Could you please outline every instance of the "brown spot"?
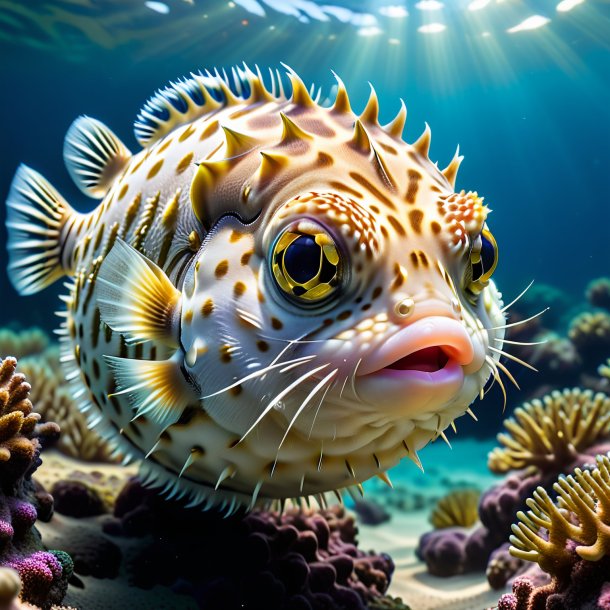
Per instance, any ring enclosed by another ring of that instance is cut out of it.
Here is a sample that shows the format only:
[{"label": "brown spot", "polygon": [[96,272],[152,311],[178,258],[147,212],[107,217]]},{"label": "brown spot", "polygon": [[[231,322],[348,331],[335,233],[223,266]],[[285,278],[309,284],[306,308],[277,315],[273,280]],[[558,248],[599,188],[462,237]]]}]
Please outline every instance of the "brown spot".
[{"label": "brown spot", "polygon": [[348,319],[351,315],[352,313],[350,310],[346,310],[337,315],[337,320],[344,320]]},{"label": "brown spot", "polygon": [[409,212],[409,219],[411,226],[413,230],[417,235],[421,234],[421,226],[423,218],[423,213],[420,209],[416,209]]},{"label": "brown spot", "polygon": [[127,192],[129,188],[129,186],[127,183],[122,186],[118,196],[118,200],[119,200],[123,199]]},{"label": "brown spot", "polygon": [[271,319],[271,323],[272,327],[276,330],[280,330],[282,329],[284,325],[283,324],[280,320],[275,317],[272,317]]},{"label": "brown spot", "polygon": [[362,311],[366,311],[370,309],[372,305],[371,303],[365,303],[361,308]]},{"label": "brown spot", "polygon": [[410,258],[412,263],[415,268],[418,268],[419,266],[419,259],[417,253],[418,252],[412,251],[410,254]]},{"label": "brown spot", "polygon": [[415,203],[416,197],[419,187],[419,181],[422,177],[420,173],[416,170],[410,169],[407,174],[408,178],[408,186],[407,191],[405,195],[405,200],[409,203]]},{"label": "brown spot", "polygon": [[266,299],[263,293],[259,288],[257,291],[257,298],[260,303],[264,303]]},{"label": "brown spot", "polygon": [[179,162],[176,168],[176,172],[179,174],[183,173],[191,164],[193,159],[194,153],[190,152],[183,157]]},{"label": "brown spot", "polygon": [[373,291],[371,297],[373,300],[377,298],[382,294],[383,290],[384,289],[380,286],[377,286]]},{"label": "brown spot", "polygon": [[245,236],[245,233],[234,230],[232,230],[229,237],[229,243],[233,243],[237,242]]},{"label": "brown spot", "polygon": [[403,236],[407,235],[404,229],[404,228],[400,222],[392,215],[388,215],[388,220],[391,225],[398,235]]},{"label": "brown spot", "polygon": [[441,188],[434,184],[432,185],[430,185],[430,190],[434,192],[442,192]]},{"label": "brown spot", "polygon": [[168,137],[164,143],[155,150],[157,154],[161,153],[167,149],[172,142],[173,141],[171,137]]},{"label": "brown spot", "polygon": [[328,154],[323,152],[319,152],[318,154],[317,161],[317,165],[320,166],[332,166],[334,162],[332,156]]},{"label": "brown spot", "polygon": [[349,176],[353,179],[375,196],[379,200],[385,204],[389,208],[394,210],[396,209],[394,203],[387,197],[378,189],[364,177],[359,174],[355,172],[350,172]]},{"label": "brown spot", "polygon": [[181,142],[183,142],[191,136],[195,131],[195,128],[191,123],[179,137],[178,140]]},{"label": "brown spot", "polygon": [[98,362],[94,359],[92,362],[92,369],[93,375],[96,380],[98,380],[100,376],[100,368]]},{"label": "brown spot", "polygon": [[211,135],[218,129],[219,125],[218,121],[214,121],[207,125],[203,130],[199,139],[202,141],[207,138]]},{"label": "brown spot", "polygon": [[247,288],[246,284],[243,282],[239,281],[235,283],[233,293],[234,293],[234,297],[237,298],[241,297],[245,292]]},{"label": "brown spot", "polygon": [[163,165],[164,161],[163,159],[160,159],[152,166],[147,175],[147,179],[151,179],[157,175]]},{"label": "brown spot", "polygon": [[222,261],[216,266],[215,272],[215,276],[218,280],[219,279],[223,277],[227,274],[229,267],[229,261],[226,259]]},{"label": "brown spot", "polygon": [[238,385],[230,389],[230,394],[235,397],[240,395],[241,394],[243,390],[241,385]]},{"label": "brown spot", "polygon": [[393,147],[387,144],[381,142],[377,142],[377,143],[382,149],[390,154],[397,155],[398,151]]},{"label": "brown spot", "polygon": [[231,347],[229,344],[225,344],[220,347],[219,351],[220,355],[220,359],[223,363],[227,363],[231,361],[232,358],[231,353]]},{"label": "brown spot", "polygon": [[389,233],[387,229],[384,225],[380,225],[380,230],[382,234],[386,240],[389,236]]},{"label": "brown spot", "polygon": [[190,324],[192,322],[194,314],[192,309],[188,309],[185,313],[184,317],[184,321],[188,324]]},{"label": "brown spot", "polygon": [[258,340],[256,345],[260,352],[267,352],[269,349],[269,345],[266,341],[262,340]]},{"label": "brown spot", "polygon": [[332,188],[342,192],[348,193],[354,197],[363,198],[363,194],[356,190],[340,182],[333,181],[329,183]]},{"label": "brown spot", "polygon": [[374,205],[370,205],[370,209],[373,213],[378,214],[380,214],[380,210],[377,206],[373,204]]},{"label": "brown spot", "polygon": [[432,221],[430,225],[431,231],[432,229],[433,234],[437,235],[440,234],[441,230],[441,226],[438,222],[434,221]]},{"label": "brown spot", "polygon": [[208,316],[213,312],[214,308],[214,303],[212,298],[208,298],[203,304],[201,310],[202,316],[206,317]]},{"label": "brown spot", "polygon": [[249,251],[242,254],[240,261],[242,266],[247,266],[253,253],[253,251]]}]

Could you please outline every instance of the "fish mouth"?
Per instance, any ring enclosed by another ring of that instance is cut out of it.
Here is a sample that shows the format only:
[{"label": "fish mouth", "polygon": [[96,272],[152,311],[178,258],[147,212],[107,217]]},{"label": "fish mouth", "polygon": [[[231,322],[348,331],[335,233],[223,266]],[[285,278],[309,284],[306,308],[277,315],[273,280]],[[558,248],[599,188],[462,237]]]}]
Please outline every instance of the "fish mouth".
[{"label": "fish mouth", "polygon": [[474,349],[469,335],[464,326],[456,320],[440,316],[436,316],[423,319],[403,328],[369,353],[363,361],[358,373],[361,376],[380,374],[407,375],[411,373],[422,373],[433,375],[452,365],[465,366],[471,363],[474,357]]},{"label": "fish mouth", "polygon": [[465,327],[457,320],[446,317],[436,316],[419,320],[403,328],[366,355],[358,369],[356,381],[359,395],[367,401],[381,407],[398,408],[404,414],[431,410],[451,401],[460,391],[463,386],[467,367],[473,362],[475,355],[473,343]]}]

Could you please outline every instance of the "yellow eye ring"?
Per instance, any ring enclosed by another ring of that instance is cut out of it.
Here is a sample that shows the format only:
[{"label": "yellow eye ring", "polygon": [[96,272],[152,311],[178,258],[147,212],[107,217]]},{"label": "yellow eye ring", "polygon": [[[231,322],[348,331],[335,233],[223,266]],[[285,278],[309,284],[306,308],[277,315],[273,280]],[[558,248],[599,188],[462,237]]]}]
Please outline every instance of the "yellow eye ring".
[{"label": "yellow eye ring", "polygon": [[328,300],[338,292],[341,283],[342,267],[342,256],[332,236],[319,225],[311,221],[301,221],[290,225],[277,237],[271,249],[270,263],[273,276],[280,291],[292,301],[305,306],[319,304]]},{"label": "yellow eye ring", "polygon": [[498,245],[492,233],[485,227],[480,236],[481,246],[472,252],[470,256],[470,260],[472,269],[472,276],[470,287],[477,293],[488,283],[496,268],[498,263]]}]

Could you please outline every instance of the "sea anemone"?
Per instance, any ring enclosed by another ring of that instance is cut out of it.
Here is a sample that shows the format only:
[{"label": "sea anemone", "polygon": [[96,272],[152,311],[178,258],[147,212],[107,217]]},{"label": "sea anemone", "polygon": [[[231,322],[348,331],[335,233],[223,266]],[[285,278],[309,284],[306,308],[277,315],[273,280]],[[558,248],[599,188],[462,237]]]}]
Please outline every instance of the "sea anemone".
[{"label": "sea anemone", "polygon": [[600,393],[574,388],[550,393],[542,398],[527,402],[515,410],[513,417],[505,420],[504,426],[509,433],[499,433],[497,439],[504,447],[495,448],[488,456],[488,466],[492,472],[501,473],[532,466],[542,471],[558,471],[575,460],[581,452],[607,437],[610,432],[610,397]]},{"label": "sea anemone", "polygon": [[478,521],[478,504],[480,497],[480,492],[473,489],[452,490],[439,500],[430,515],[429,520],[435,529],[439,529],[451,527],[470,527]]}]

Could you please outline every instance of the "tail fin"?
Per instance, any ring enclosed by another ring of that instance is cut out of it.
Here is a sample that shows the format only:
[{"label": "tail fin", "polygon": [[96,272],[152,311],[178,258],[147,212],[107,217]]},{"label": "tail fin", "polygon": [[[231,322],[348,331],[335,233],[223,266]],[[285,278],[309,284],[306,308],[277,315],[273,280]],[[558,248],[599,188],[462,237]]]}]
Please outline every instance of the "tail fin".
[{"label": "tail fin", "polygon": [[61,264],[61,231],[67,220],[76,213],[47,180],[38,173],[25,165],[21,165],[15,174],[7,200],[7,219],[9,263],[8,272],[11,281],[18,292],[23,295],[35,294],[66,274]]}]

